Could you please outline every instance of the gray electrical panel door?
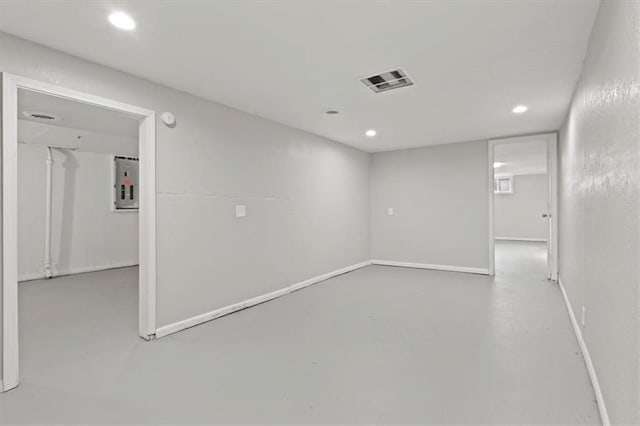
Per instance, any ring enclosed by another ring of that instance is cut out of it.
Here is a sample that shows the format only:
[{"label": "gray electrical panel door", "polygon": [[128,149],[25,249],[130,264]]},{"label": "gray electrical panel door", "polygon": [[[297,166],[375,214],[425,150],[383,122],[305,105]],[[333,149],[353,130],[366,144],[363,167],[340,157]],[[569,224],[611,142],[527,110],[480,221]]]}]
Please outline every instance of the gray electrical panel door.
[{"label": "gray electrical panel door", "polygon": [[139,208],[139,160],[136,158],[114,156],[115,168],[115,180],[114,184],[115,198],[115,210],[130,210]]}]

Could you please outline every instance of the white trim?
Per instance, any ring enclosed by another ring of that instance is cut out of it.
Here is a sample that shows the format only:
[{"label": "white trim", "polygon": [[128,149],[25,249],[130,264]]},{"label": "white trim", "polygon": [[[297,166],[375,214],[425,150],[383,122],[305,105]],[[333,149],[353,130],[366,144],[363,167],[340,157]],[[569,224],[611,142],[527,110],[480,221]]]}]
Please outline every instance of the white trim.
[{"label": "white trim", "polygon": [[139,120],[139,155],[141,159],[140,170],[139,260],[140,264],[139,279],[140,296],[139,301],[140,320],[139,329],[141,337],[149,340],[155,332],[156,243],[155,134],[155,112],[147,109],[18,76],[3,72],[2,79],[2,271],[3,332],[2,337],[2,378],[5,391],[16,387],[19,382],[18,304],[17,285],[18,278],[17,263],[17,122],[18,114],[17,107],[18,89],[32,91],[125,113]]},{"label": "white trim", "polygon": [[495,240],[510,241],[534,242],[543,242],[545,243],[549,240],[542,238],[538,238],[518,237],[494,237]]},{"label": "white trim", "polygon": [[154,111],[114,100],[59,86],[27,78],[13,74],[3,72],[3,74],[9,76],[10,80],[19,88],[83,103],[90,105],[98,106],[109,110],[127,113],[133,116],[143,118],[155,113]]},{"label": "white trim", "polygon": [[157,239],[156,216],[156,118],[155,112],[150,111],[148,116],[139,123],[139,210],[139,305],[139,336],[147,340],[151,339],[156,331],[156,283],[157,279],[156,254],[156,243]]},{"label": "white trim", "polygon": [[495,251],[494,228],[494,181],[495,175],[494,164],[495,160],[494,145],[493,141],[488,141],[488,153],[487,157],[488,163],[487,169],[488,171],[488,183],[489,187],[488,196],[488,215],[489,219],[488,228],[488,243],[489,247],[488,254],[488,274],[491,276],[495,276]]},{"label": "white trim", "polygon": [[310,286],[318,283],[335,277],[341,275],[360,269],[367,266],[369,266],[373,263],[369,260],[364,262],[363,262],[333,271],[292,285],[289,288],[292,292],[297,291]]},{"label": "white trim", "polygon": [[17,259],[17,126],[17,84],[13,77],[3,72],[2,77],[2,301],[3,305],[2,366],[3,391],[14,388],[19,384],[18,322]]},{"label": "white trim", "polygon": [[549,182],[549,205],[551,217],[549,241],[548,250],[550,250],[548,270],[549,268],[549,280],[558,281],[558,254],[559,250],[558,235],[558,134],[554,132],[553,137],[548,139],[547,151],[548,153],[548,167],[547,174]]},{"label": "white trim", "polygon": [[263,295],[259,296],[228,306],[211,311],[183,320],[164,326],[159,327],[156,331],[156,338],[163,337],[183,330],[212,320],[255,305],[260,304],[327,280],[335,277],[371,265],[371,260],[360,263],[336,270],[292,285]]},{"label": "white trim", "polygon": [[495,240],[494,233],[495,231],[494,220],[494,180],[495,170],[493,166],[495,161],[495,154],[494,150],[496,145],[517,142],[522,142],[538,140],[542,139],[547,141],[548,162],[548,168],[547,172],[549,189],[550,234],[548,240],[548,250],[551,254],[548,261],[548,279],[556,282],[558,275],[558,232],[557,185],[557,169],[558,165],[557,152],[557,132],[535,134],[495,139],[488,140],[488,161],[487,166],[489,179],[488,198],[489,222],[489,267],[490,275],[495,275]]},{"label": "white trim", "polygon": [[406,262],[379,260],[373,260],[370,262],[374,265],[398,267],[411,268],[445,271],[477,274],[490,275],[488,268],[483,268],[459,266],[442,265],[434,264],[429,264]]},{"label": "white trim", "polygon": [[576,318],[565,289],[560,278],[558,278],[558,283],[568,312],[573,328],[574,332],[582,353],[592,385],[596,398],[603,426],[610,426],[611,424],[606,407],[602,392],[593,363],[590,356],[586,343],[583,338],[580,327]]},{"label": "white trim", "polygon": [[[94,272],[138,266],[138,262],[121,262],[113,264],[93,266],[74,268],[67,270],[55,271],[51,278]],[[46,275],[43,273],[36,274],[29,274],[18,276],[19,283],[29,281],[44,279]]]}]

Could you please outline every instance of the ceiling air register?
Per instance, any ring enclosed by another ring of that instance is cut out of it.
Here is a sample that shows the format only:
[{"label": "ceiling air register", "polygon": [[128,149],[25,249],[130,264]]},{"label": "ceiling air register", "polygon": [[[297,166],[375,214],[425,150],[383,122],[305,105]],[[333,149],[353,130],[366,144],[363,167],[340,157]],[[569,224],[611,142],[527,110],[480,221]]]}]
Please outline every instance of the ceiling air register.
[{"label": "ceiling air register", "polygon": [[361,82],[375,93],[379,93],[413,85],[414,83],[404,70],[400,69],[393,70],[361,79]]}]

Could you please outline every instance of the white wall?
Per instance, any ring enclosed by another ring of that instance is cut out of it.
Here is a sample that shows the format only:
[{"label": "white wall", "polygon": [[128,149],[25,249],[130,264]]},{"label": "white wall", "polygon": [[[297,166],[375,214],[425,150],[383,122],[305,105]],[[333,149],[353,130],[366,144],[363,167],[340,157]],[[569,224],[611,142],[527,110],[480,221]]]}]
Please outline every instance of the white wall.
[{"label": "white wall", "polygon": [[565,286],[572,308],[579,318],[583,305],[586,309],[586,325],[580,327],[595,368],[612,424],[640,424],[640,183],[640,2],[603,1],[598,12],[583,71],[567,117],[560,132],[559,269],[561,282]]},{"label": "white wall", "polygon": [[494,233],[497,238],[506,238],[540,240],[547,240],[549,232],[548,220],[542,217],[542,214],[547,212],[548,179],[546,174],[535,174],[531,175],[513,175],[513,194],[495,194],[494,203]]},{"label": "white wall", "polygon": [[[172,111],[178,119],[174,129],[157,122],[157,214],[158,226],[157,325],[162,326],[287,286],[311,277],[370,259],[369,216],[369,155],[329,140],[211,102],[4,34],[0,34],[0,70],[133,104],[160,112]],[[247,204],[248,216],[242,219],[234,219],[235,204]]]},{"label": "white wall", "polygon": [[[112,211],[112,157],[107,154],[62,150],[54,150],[52,197],[52,267],[54,275],[82,272],[91,270],[134,265],[138,263],[138,212],[117,213]],[[18,206],[19,215],[18,244],[18,266],[19,280],[42,278],[44,274],[43,264],[44,258],[46,171],[47,148],[43,146],[20,144],[18,148],[19,187]]]},{"label": "white wall", "polygon": [[[488,148],[486,140],[414,149],[377,153],[372,156],[371,175],[371,201],[372,257],[377,260],[395,261],[461,267],[488,269],[488,175],[487,166]],[[387,208],[394,208],[394,216],[388,216]]]}]

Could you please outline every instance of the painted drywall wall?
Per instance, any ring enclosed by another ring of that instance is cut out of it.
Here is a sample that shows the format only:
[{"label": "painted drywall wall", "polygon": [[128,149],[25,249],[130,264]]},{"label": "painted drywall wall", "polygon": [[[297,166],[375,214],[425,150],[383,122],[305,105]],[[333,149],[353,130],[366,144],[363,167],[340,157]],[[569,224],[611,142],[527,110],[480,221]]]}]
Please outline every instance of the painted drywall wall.
[{"label": "painted drywall wall", "polygon": [[622,1],[603,1],[598,12],[583,71],[567,117],[560,132],[559,217],[559,273],[574,312],[579,313],[586,307],[586,325],[580,326],[598,378],[611,424],[640,424],[640,321],[640,30],[640,2]]},{"label": "painted drywall wall", "polygon": [[[138,263],[138,212],[112,212],[112,193],[113,187],[112,174],[113,160],[110,154],[62,150],[53,150],[52,219],[52,268],[54,275],[82,272],[92,270],[134,265]],[[46,166],[47,150],[45,146],[20,144],[18,148],[18,225],[18,276],[21,281],[44,277],[43,263],[44,259],[46,178]]]},{"label": "painted drywall wall", "polygon": [[535,174],[531,175],[519,175],[513,176],[513,184],[514,192],[510,194],[495,194],[494,203],[494,233],[497,238],[507,238],[541,240],[547,240],[549,231],[548,219],[543,218],[542,214],[547,212],[548,179],[546,174]]},{"label": "painted drywall wall", "polygon": [[[373,154],[371,165],[371,207],[372,259],[461,267],[488,268],[488,178],[487,167],[488,147],[486,141],[469,142]],[[389,207],[393,209],[393,216],[388,214]]]},{"label": "painted drywall wall", "polygon": [[[369,216],[369,155],[358,150],[214,103],[7,35],[0,36],[0,70],[133,104],[160,112],[171,111],[178,119],[174,129],[157,122],[157,325],[162,326],[287,286],[311,277],[370,259]],[[247,218],[234,218],[235,205],[247,205]]]}]

